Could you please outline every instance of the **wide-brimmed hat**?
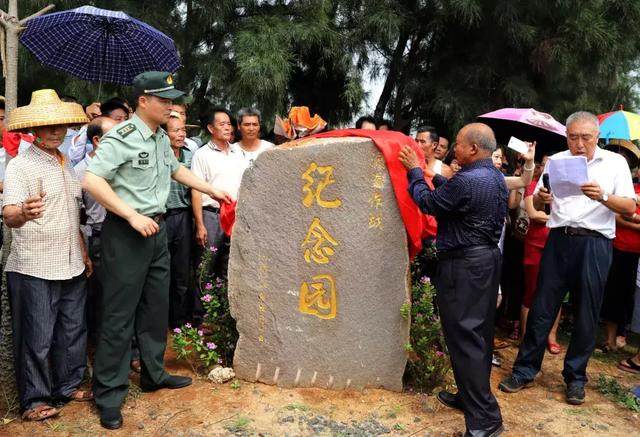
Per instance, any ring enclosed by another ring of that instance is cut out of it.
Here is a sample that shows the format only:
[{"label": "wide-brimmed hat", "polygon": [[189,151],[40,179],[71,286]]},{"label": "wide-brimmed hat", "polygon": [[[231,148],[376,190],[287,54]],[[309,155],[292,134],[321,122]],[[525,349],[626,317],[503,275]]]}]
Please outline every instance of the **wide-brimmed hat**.
[{"label": "wide-brimmed hat", "polygon": [[33,91],[29,105],[16,108],[10,112],[6,126],[7,130],[11,131],[43,126],[62,125],[75,125],[88,123],[89,121],[81,105],[69,102],[63,102],[54,90],[50,89]]},{"label": "wide-brimmed hat", "polygon": [[622,139],[610,139],[604,148],[611,150],[620,152],[623,149],[627,151],[627,155],[631,160],[631,168],[637,167],[640,163],[640,149],[632,142],[628,140]]}]

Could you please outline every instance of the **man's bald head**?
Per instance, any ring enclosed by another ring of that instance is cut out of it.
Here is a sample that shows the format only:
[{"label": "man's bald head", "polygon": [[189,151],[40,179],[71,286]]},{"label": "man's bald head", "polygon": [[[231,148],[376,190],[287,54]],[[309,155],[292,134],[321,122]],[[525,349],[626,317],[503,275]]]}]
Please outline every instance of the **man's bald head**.
[{"label": "man's bald head", "polygon": [[87,129],[87,138],[93,144],[94,152],[97,148],[100,140],[104,134],[105,134],[115,126],[119,123],[115,120],[106,116],[100,116],[95,118],[88,124]]},{"label": "man's bald head", "polygon": [[460,131],[459,135],[463,135],[463,137],[468,143],[476,145],[490,154],[496,150],[497,144],[493,130],[488,125],[481,123],[472,123],[464,126]]},{"label": "man's bald head", "polygon": [[463,127],[458,133],[456,140],[455,156],[458,162],[463,166],[479,160],[488,158],[496,149],[497,145],[494,133],[490,127],[482,123],[471,123]]}]

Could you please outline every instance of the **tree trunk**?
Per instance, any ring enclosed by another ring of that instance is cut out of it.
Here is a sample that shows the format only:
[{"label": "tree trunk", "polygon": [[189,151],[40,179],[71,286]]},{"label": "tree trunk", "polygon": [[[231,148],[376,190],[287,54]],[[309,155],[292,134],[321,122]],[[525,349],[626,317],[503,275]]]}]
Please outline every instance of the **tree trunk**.
[{"label": "tree trunk", "polygon": [[[5,114],[9,114],[11,110],[17,108],[18,78],[18,54],[19,42],[18,38],[19,32],[19,22],[10,22],[6,27],[6,50],[7,76],[5,82]],[[18,17],[18,0],[9,0],[8,14],[13,17]]]},{"label": "tree trunk", "polygon": [[389,66],[389,70],[382,92],[375,109],[374,117],[379,120],[383,119],[387,106],[397,82],[401,69],[403,65],[402,61],[404,53],[409,37],[409,32],[403,29],[398,37],[398,41]]}]

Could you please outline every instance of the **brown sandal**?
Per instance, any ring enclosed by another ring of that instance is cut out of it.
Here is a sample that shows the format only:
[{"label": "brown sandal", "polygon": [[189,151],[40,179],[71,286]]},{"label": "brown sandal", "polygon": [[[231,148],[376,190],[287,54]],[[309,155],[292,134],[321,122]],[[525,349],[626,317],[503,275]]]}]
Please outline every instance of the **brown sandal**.
[{"label": "brown sandal", "polygon": [[58,416],[60,414],[60,410],[49,405],[43,404],[25,411],[22,415],[22,421],[41,421]]},{"label": "brown sandal", "polygon": [[619,363],[618,366],[619,369],[629,373],[640,374],[640,365],[636,364],[631,358],[624,360]]},{"label": "brown sandal", "polygon": [[73,392],[69,397],[70,400],[74,401],[83,402],[90,401],[94,399],[94,396],[91,390],[80,390],[78,389]]}]

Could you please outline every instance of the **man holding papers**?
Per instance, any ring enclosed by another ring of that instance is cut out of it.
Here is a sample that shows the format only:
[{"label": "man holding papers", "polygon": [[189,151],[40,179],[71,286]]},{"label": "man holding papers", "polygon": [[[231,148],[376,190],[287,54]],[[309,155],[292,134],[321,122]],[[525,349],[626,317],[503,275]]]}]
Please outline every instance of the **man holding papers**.
[{"label": "man holding papers", "polygon": [[627,164],[624,157],[598,147],[599,125],[597,117],[587,112],[578,112],[571,115],[566,121],[568,150],[552,156],[544,171],[549,177],[551,192],[544,188],[541,177],[534,194],[534,206],[540,211],[547,205],[551,205],[551,214],[547,225],[551,230],[542,257],[539,276],[538,291],[529,314],[525,335],[511,375],[499,384],[501,391],[513,393],[531,385],[541,367],[548,335],[566,292],[571,291],[577,310],[570,344],[565,359],[563,375],[567,387],[566,398],[568,403],[578,405],[583,403],[585,396],[584,387],[587,382],[586,369],[589,358],[595,347],[597,325],[606,282],[612,258],[612,241],[615,236],[615,213],[630,217],[635,211],[635,193]]}]

